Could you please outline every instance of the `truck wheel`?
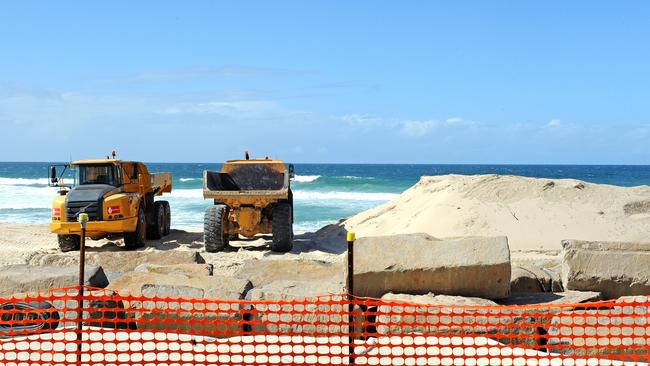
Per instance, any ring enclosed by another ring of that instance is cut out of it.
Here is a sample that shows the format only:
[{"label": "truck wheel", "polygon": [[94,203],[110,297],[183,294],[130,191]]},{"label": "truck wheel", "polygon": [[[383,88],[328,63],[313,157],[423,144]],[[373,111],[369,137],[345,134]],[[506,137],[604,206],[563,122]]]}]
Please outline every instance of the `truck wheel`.
[{"label": "truck wheel", "polygon": [[204,219],[204,238],[205,248],[207,252],[218,252],[223,250],[228,244],[228,235],[223,232],[223,228],[225,225],[225,221],[227,218],[227,207],[224,205],[213,205],[215,206],[210,206],[206,209]]},{"label": "truck wheel", "polygon": [[271,246],[271,250],[275,252],[288,252],[293,248],[292,233],[292,208],[290,202],[279,202],[274,206],[272,213],[272,228],[273,240]]},{"label": "truck wheel", "polygon": [[156,240],[161,239],[164,234],[165,224],[165,210],[163,205],[159,202],[154,202],[153,209],[153,214],[151,215],[152,221],[148,223],[147,228],[147,238]]},{"label": "truck wheel", "polygon": [[170,234],[171,224],[171,213],[170,206],[168,201],[158,201],[163,205],[165,212],[165,224],[164,229],[163,236],[166,236]]},{"label": "truck wheel", "polygon": [[136,231],[132,232],[124,232],[124,242],[127,249],[134,249],[146,246],[145,245],[146,239],[146,221],[144,212],[141,208],[138,213],[138,218],[137,222]]},{"label": "truck wheel", "polygon": [[58,235],[58,242],[60,250],[63,252],[75,251],[80,250],[80,236],[76,235]]}]

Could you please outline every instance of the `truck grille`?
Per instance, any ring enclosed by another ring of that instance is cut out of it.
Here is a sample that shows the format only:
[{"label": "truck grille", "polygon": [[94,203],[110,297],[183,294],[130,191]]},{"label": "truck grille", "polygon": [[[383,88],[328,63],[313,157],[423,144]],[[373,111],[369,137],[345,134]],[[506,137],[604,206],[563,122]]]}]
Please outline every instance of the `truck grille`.
[{"label": "truck grille", "polygon": [[78,214],[82,208],[86,208],[83,211],[89,215],[89,221],[101,221],[101,206],[98,202],[88,201],[79,201],[75,202],[66,202],[66,220],[69,222],[78,221]]}]

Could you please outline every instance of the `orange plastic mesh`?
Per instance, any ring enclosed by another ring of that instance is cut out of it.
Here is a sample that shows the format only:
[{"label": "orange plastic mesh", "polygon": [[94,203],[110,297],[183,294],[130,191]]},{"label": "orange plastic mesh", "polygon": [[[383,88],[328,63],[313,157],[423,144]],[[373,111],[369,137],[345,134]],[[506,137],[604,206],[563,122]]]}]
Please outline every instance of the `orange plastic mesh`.
[{"label": "orange plastic mesh", "polygon": [[358,298],[348,301],[345,294],[301,301],[225,301],[214,299],[193,299],[126,296],[102,289],[84,288],[82,318],[78,316],[80,299],[78,286],[0,299],[0,365],[271,365],[302,364],[339,365],[344,364],[403,365],[643,365],[650,361],[650,301],[646,298],[570,305],[504,306],[495,307],[422,305]]}]

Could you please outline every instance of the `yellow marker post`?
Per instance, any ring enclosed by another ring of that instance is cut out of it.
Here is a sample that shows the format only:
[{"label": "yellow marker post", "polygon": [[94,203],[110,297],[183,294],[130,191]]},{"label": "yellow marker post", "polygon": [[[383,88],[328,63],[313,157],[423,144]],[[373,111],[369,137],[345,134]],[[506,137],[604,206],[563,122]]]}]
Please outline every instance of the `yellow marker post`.
[{"label": "yellow marker post", "polygon": [[347,277],[347,288],[348,310],[348,344],[349,364],[353,366],[355,362],[354,349],[354,318],[353,313],[354,307],[353,298],[354,285],[353,287],[354,264],[353,254],[354,250],[355,232],[347,232],[347,250],[348,254],[347,259],[348,270]]}]

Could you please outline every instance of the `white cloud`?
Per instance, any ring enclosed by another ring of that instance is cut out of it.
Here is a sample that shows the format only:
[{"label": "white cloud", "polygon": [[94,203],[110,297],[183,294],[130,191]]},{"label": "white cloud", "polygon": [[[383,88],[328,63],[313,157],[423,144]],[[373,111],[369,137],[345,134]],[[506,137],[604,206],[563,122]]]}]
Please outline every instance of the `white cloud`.
[{"label": "white cloud", "polygon": [[547,123],[546,126],[548,128],[559,128],[563,126],[563,123],[558,119],[553,119]]},{"label": "white cloud", "polygon": [[241,101],[217,101],[193,103],[180,103],[164,109],[160,111],[160,114],[169,115],[216,115],[233,118],[261,118],[277,116],[284,109],[274,101],[264,100],[243,100]]},{"label": "white cloud", "polygon": [[336,119],[346,122],[351,128],[366,129],[375,129],[379,128],[396,131],[403,137],[417,139],[428,135],[434,130],[438,128],[468,128],[472,129],[480,125],[476,122],[459,117],[452,117],[447,119],[443,122],[433,119],[425,120],[403,119],[386,119],[365,114],[347,114]]},{"label": "white cloud", "polygon": [[409,120],[399,121],[400,129],[400,133],[404,136],[412,138],[419,138],[427,135],[440,124],[436,121],[432,120],[423,121]]},{"label": "white cloud", "polygon": [[461,124],[465,121],[463,118],[459,117],[453,117],[449,118],[445,121],[446,123],[451,125],[456,124]]},{"label": "white cloud", "polygon": [[367,115],[361,114],[348,114],[337,118],[345,122],[349,125],[353,127],[357,127],[368,128],[384,126],[387,122],[384,119]]}]

